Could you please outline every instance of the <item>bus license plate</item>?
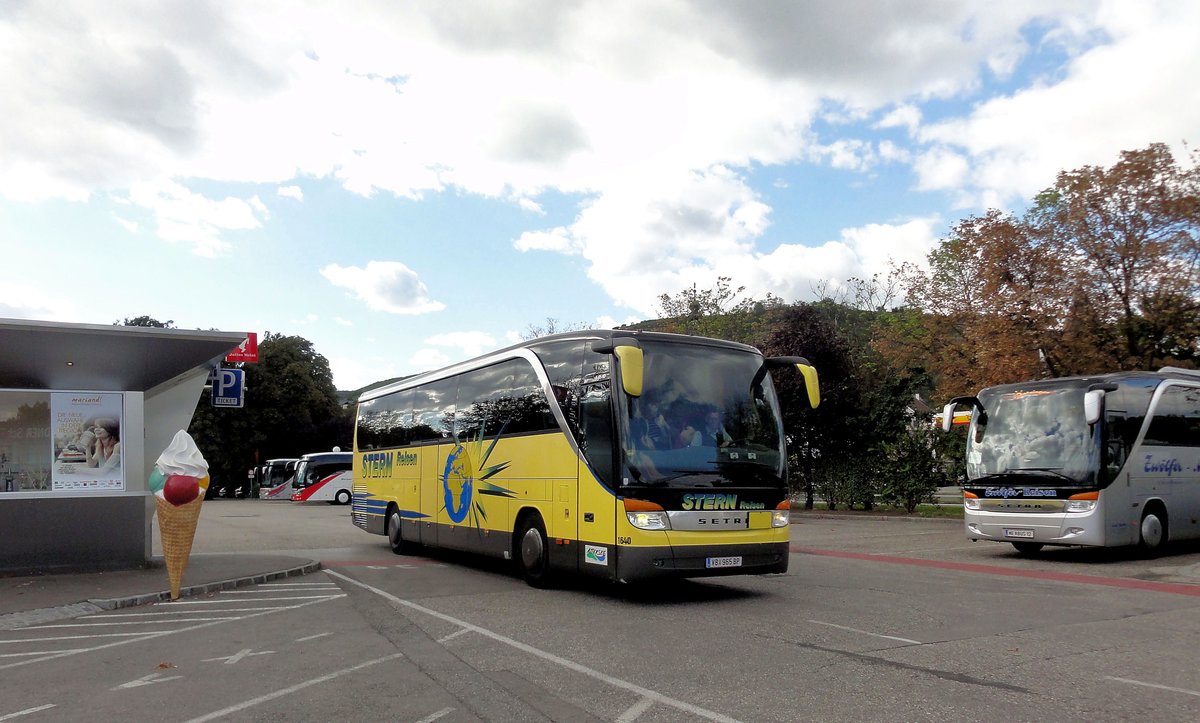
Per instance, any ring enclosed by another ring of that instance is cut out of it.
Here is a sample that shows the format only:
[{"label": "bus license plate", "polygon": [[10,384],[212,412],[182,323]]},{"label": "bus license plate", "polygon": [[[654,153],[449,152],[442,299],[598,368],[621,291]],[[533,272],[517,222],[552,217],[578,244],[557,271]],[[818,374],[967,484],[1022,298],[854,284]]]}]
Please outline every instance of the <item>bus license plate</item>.
[{"label": "bus license plate", "polygon": [[712,557],[706,558],[706,568],[717,568],[738,567],[742,566],[742,556],[729,556],[727,557]]},{"label": "bus license plate", "polygon": [[1011,538],[1032,539],[1034,536],[1034,531],[1030,529],[1023,529],[1005,528],[1004,533],[1005,537]]}]

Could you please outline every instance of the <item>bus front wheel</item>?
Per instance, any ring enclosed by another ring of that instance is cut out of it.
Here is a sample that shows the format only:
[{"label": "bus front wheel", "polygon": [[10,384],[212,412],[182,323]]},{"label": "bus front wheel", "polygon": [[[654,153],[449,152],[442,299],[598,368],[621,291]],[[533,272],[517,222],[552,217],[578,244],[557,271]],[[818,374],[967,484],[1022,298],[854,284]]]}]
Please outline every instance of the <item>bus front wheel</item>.
[{"label": "bus front wheel", "polygon": [[401,517],[397,508],[392,508],[389,513],[387,520],[387,529],[386,531],[390,547],[394,554],[401,555],[409,553],[414,544],[404,540],[401,533]]},{"label": "bus front wheel", "polygon": [[1041,551],[1044,546],[1043,543],[1033,542],[1013,542],[1012,544],[1019,555],[1034,555]]},{"label": "bus front wheel", "polygon": [[516,557],[523,577],[530,586],[537,588],[544,588],[550,586],[551,578],[549,563],[549,547],[543,523],[539,515],[531,514],[526,518],[516,541]]},{"label": "bus front wheel", "polygon": [[1143,514],[1139,530],[1139,547],[1146,555],[1153,555],[1159,553],[1167,537],[1167,524],[1165,515],[1158,507],[1152,507]]}]

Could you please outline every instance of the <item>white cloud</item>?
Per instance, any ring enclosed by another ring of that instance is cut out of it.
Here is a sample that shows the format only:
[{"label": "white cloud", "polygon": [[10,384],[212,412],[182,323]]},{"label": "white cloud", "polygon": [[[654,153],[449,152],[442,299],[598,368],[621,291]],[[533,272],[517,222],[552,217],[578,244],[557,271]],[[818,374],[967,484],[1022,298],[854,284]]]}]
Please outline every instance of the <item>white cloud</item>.
[{"label": "white cloud", "polygon": [[451,332],[437,335],[427,338],[424,343],[436,346],[455,348],[461,350],[463,354],[469,357],[478,356],[487,351],[493,351],[496,347],[496,341],[491,335],[477,331],[468,331],[466,332]]},{"label": "white cloud", "polygon": [[320,270],[321,274],[334,285],[348,290],[373,310],[406,315],[415,315],[440,311],[446,307],[443,303],[430,299],[427,287],[410,268],[399,262],[379,261],[369,261],[365,268],[345,267],[335,264],[328,265]]},{"label": "white cloud", "polygon": [[970,170],[970,164],[966,157],[945,147],[935,147],[917,156],[914,165],[914,172],[917,177],[917,189],[922,190],[947,190],[952,191],[962,186]]},{"label": "white cloud", "polygon": [[568,229],[561,227],[547,231],[534,231],[524,232],[512,245],[519,251],[530,251],[534,250],[567,253],[575,252],[577,249]]},{"label": "white cloud", "polygon": [[903,104],[886,113],[875,126],[879,128],[889,128],[902,127],[911,132],[915,131],[920,125],[922,116],[921,110],[917,106],[910,104]]},{"label": "white cloud", "polygon": [[[50,295],[43,288],[19,283],[14,280],[0,285],[0,318],[10,318],[65,322],[79,322],[83,317],[80,310],[74,303]],[[97,319],[93,319],[91,323],[104,323]]]},{"label": "white cloud", "polygon": [[[1194,41],[1195,28],[1200,26],[1200,4],[1179,2],[1099,3],[1095,18],[1077,18],[1053,38],[1078,55],[1068,62],[1062,75],[981,103],[967,116],[947,119],[925,127],[918,136],[927,143],[957,147],[970,162],[968,173],[957,182],[976,195],[979,204],[1003,205],[1015,200],[1025,200],[1052,183],[1058,172],[1088,164],[1109,165],[1116,160],[1118,151],[1139,148],[1160,140],[1182,151],[1182,141],[1193,140],[1200,123],[1200,87],[1193,81],[1194,71],[1200,64],[1200,45]],[[1106,42],[1082,46],[1078,38],[1091,34],[1111,38]]]},{"label": "white cloud", "polygon": [[422,348],[415,352],[409,359],[409,365],[418,371],[428,371],[445,367],[451,363],[451,359],[443,351],[436,349]]},{"label": "white cloud", "polygon": [[231,197],[215,200],[193,192],[182,185],[173,181],[159,180],[135,184],[129,188],[128,200],[149,210],[155,217],[157,235],[167,241],[191,244],[196,255],[213,258],[228,249],[230,244],[222,238],[223,231],[258,229],[267,211],[257,196],[244,200]]},{"label": "white cloud", "polygon": [[[884,163],[912,163],[916,189],[983,205],[1028,198],[1064,168],[1114,161],[1118,150],[1189,138],[1200,125],[1200,88],[1191,77],[1200,65],[1200,3],[1052,1],[958,3],[930,0],[899,3],[645,3],[634,0],[584,0],[572,3],[349,3],[335,8],[318,3],[112,4],[99,13],[88,0],[60,0],[0,16],[0,66],[9,70],[0,103],[0,195],[12,200],[114,198],[149,208],[159,235],[210,256],[226,251],[232,232],[260,228],[269,212],[259,197],[211,199],[191,190],[212,182],[267,184],[281,197],[303,200],[298,179],[333,179],[364,197],[382,192],[413,199],[448,190],[509,200],[529,214],[546,214],[537,199],[548,192],[584,198],[570,224],[557,219],[512,235],[515,249],[579,254],[592,280],[625,307],[652,314],[658,293],[730,276],[759,293],[804,297],[814,279],[867,275],[880,264],[873,243],[893,244],[910,224],[862,226],[820,246],[763,245],[773,211],[749,184],[752,171],[816,162],[853,173],[876,173]],[[404,264],[372,261],[365,268],[328,265],[321,273],[378,311],[419,315],[444,308]],[[1034,53],[1068,62],[1031,81],[1017,76]],[[998,77],[1011,82],[1008,95],[994,98],[979,91]],[[866,140],[872,118],[876,129],[904,129],[885,140]]]}]

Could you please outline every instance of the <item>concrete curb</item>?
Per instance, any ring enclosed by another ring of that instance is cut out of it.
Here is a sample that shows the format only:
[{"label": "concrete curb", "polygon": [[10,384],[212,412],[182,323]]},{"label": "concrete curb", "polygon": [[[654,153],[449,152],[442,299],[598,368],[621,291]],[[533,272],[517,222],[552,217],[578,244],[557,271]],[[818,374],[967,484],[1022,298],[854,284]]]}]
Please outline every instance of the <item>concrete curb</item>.
[{"label": "concrete curb", "polygon": [[925,517],[901,515],[893,515],[866,513],[850,513],[799,511],[793,509],[790,518],[792,524],[797,524],[797,521],[807,518],[814,519],[846,520],[895,521],[911,523],[918,522],[934,522],[963,524],[963,518],[935,517]]},{"label": "concrete curb", "polygon": [[[0,630],[9,630],[74,618],[109,610],[170,601],[170,590],[104,599],[93,599],[73,604],[0,615]],[[322,567],[320,561],[312,561],[306,564],[274,572],[240,577],[213,582],[181,587],[180,598],[195,596],[296,576],[301,576],[319,571]]]}]

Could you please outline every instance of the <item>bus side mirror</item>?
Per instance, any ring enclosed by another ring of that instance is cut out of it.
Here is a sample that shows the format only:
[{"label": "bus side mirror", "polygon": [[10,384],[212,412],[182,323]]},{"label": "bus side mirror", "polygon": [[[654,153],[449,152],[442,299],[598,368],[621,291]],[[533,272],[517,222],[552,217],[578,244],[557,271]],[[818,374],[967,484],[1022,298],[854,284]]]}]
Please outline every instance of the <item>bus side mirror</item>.
[{"label": "bus side mirror", "polygon": [[1103,389],[1094,389],[1085,393],[1084,400],[1084,408],[1085,418],[1088,425],[1092,425],[1096,423],[1100,420],[1103,409],[1103,401],[1105,393]]},{"label": "bus side mirror", "polygon": [[641,397],[643,388],[643,350],[639,347],[623,345],[615,347],[614,352],[619,364],[623,389],[629,397]]},{"label": "bus side mirror", "polygon": [[804,363],[799,363],[795,365],[804,378],[809,403],[811,408],[818,408],[820,401],[820,392],[818,374],[816,368],[811,365]]},{"label": "bus side mirror", "polygon": [[942,416],[942,430],[946,432],[950,432],[953,422],[954,410],[957,405],[952,402],[944,405]]},{"label": "bus side mirror", "polygon": [[772,357],[765,359],[765,364],[759,371],[752,382],[752,388],[760,383],[765,375],[768,367],[775,368],[794,366],[798,369],[804,379],[808,400],[811,407],[816,409],[820,402],[820,391],[818,374],[816,368],[803,357],[793,356],[783,356],[781,357]]}]

